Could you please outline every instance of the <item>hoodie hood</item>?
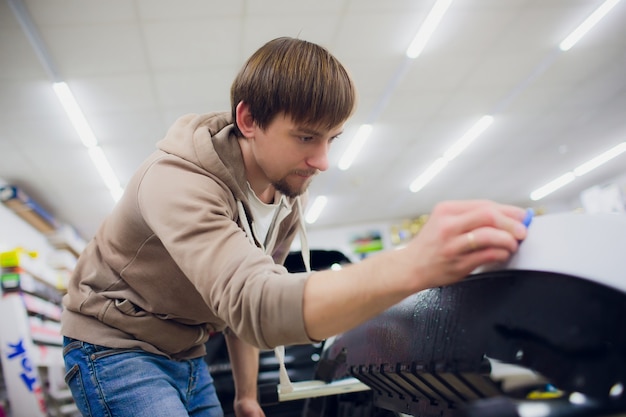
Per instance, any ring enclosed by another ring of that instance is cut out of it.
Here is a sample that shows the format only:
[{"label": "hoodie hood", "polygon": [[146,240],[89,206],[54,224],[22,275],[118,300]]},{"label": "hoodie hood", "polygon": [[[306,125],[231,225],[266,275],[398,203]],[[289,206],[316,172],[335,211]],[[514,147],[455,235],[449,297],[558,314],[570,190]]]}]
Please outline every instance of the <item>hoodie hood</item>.
[{"label": "hoodie hood", "polygon": [[[157,148],[165,152],[179,157],[196,165],[224,182],[232,191],[236,200],[247,201],[245,194],[247,180],[243,166],[243,158],[237,138],[234,132],[232,117],[229,112],[216,112],[202,115],[190,114],[178,118],[168,131],[165,137],[157,143]],[[223,161],[234,161],[241,161],[241,165],[226,165]]]}]

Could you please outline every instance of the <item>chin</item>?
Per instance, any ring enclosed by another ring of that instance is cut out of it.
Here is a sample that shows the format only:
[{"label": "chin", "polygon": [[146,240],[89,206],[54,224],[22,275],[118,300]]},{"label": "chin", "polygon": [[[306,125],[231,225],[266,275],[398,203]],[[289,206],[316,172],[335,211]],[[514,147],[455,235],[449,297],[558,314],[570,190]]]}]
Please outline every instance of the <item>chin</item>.
[{"label": "chin", "polygon": [[307,182],[299,187],[295,187],[288,184],[284,181],[279,181],[273,184],[275,189],[281,193],[287,196],[287,197],[294,198],[305,193],[309,186],[310,180],[307,180]]}]

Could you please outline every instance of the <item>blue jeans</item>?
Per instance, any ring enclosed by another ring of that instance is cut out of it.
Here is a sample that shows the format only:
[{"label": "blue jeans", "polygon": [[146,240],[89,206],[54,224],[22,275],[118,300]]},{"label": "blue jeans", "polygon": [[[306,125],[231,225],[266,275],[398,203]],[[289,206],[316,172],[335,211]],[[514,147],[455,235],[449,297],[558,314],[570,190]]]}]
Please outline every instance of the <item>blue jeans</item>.
[{"label": "blue jeans", "polygon": [[66,381],[81,413],[86,417],[179,417],[183,416],[204,417],[223,417],[223,412],[217,396],[211,375],[203,358],[188,360],[176,361],[138,349],[115,349],[91,344],[65,337],[63,352],[66,370]]}]

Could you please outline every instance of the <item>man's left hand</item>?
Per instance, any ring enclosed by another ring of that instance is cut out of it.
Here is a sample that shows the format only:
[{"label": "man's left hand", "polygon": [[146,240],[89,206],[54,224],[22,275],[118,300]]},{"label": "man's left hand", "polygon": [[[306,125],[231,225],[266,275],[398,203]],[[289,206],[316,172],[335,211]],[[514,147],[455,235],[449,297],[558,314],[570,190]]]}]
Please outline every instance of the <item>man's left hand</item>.
[{"label": "man's left hand", "polygon": [[234,409],[236,417],[265,417],[265,414],[260,405],[255,399],[245,399],[237,400],[237,398],[234,402]]}]

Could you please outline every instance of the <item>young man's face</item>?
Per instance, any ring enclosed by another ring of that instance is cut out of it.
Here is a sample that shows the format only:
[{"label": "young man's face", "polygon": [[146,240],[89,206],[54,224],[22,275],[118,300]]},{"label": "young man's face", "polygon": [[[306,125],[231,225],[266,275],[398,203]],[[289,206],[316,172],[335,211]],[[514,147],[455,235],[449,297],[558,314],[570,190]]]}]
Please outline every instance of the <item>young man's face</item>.
[{"label": "young man's face", "polygon": [[328,167],[328,151],[333,140],[340,135],[343,129],[343,124],[329,130],[299,125],[293,122],[289,116],[280,114],[276,116],[269,126],[264,130],[257,127],[253,143],[254,154],[260,171],[277,190],[286,195],[292,197],[302,194],[307,188],[314,176],[321,171],[325,171]]}]

